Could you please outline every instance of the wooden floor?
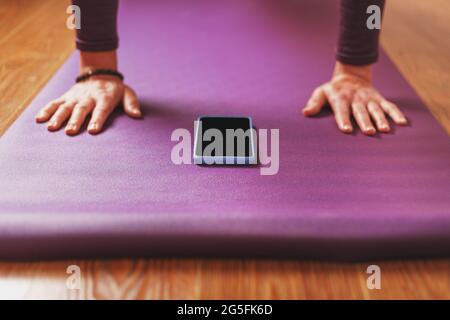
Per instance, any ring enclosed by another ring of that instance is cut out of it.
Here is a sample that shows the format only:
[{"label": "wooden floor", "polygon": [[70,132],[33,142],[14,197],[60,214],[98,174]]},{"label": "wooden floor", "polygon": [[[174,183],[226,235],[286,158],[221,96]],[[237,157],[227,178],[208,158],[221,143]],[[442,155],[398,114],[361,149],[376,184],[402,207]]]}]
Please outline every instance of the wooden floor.
[{"label": "wooden floor", "polygon": [[[0,263],[0,298],[73,299],[83,298],[148,299],[236,299],[450,299],[450,259],[430,261],[375,262],[360,264],[335,264],[312,262],[285,261],[225,260],[155,260],[69,261],[26,263]],[[8,128],[73,50],[73,34],[65,28],[65,10],[67,2],[59,0],[1,0],[0,8],[0,136]],[[407,0],[389,0],[387,9],[382,44],[401,71],[416,90],[443,127],[450,133],[450,2],[446,0],[413,1]],[[379,264],[382,274],[382,290],[368,290],[366,286],[366,269],[369,264]],[[81,290],[69,290],[66,286],[66,268],[73,263],[81,268]]]}]

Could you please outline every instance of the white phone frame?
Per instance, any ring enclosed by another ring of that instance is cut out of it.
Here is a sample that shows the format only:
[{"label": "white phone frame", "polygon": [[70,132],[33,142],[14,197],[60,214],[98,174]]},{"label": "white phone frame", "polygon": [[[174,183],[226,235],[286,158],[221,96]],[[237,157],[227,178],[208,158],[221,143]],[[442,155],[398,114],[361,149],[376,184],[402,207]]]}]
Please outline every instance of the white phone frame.
[{"label": "white phone frame", "polygon": [[[201,165],[257,165],[257,149],[255,141],[256,141],[256,131],[253,127],[252,117],[234,116],[199,116],[195,122],[194,129],[195,130],[194,134],[193,157],[194,164]],[[202,148],[197,148],[199,141],[198,133],[199,131],[198,125],[204,118],[245,118],[249,120],[250,128],[251,132],[250,139],[250,145],[251,155],[247,157],[245,156],[203,156],[202,154],[198,154],[197,151],[198,150],[202,151]]]}]

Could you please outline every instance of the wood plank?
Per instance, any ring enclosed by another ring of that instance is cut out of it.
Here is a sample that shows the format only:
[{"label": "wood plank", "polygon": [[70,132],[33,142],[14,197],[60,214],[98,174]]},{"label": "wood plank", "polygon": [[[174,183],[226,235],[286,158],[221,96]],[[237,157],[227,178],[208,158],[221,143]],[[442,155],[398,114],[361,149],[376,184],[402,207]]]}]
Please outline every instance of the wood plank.
[{"label": "wood plank", "polygon": [[[365,284],[369,275],[365,272],[371,263],[345,264],[291,261],[249,260],[220,260],[139,259],[129,260],[62,261],[35,263],[0,263],[0,298],[18,298],[37,299],[41,298],[64,299],[450,299],[450,260],[418,261],[374,262],[381,267],[381,290],[369,290]],[[72,290],[66,287],[66,270],[69,265],[78,265],[81,270],[81,290]]]},{"label": "wood plank", "polygon": [[73,31],[66,29],[66,15],[67,2],[58,0],[39,0],[21,1],[1,0],[0,15],[1,19],[0,36],[0,86],[0,136],[4,133],[61,65],[74,50]]},{"label": "wood plank", "polygon": [[[125,259],[121,260],[98,260],[21,263],[0,262],[0,298],[55,299],[284,299],[450,299],[450,259],[342,264],[294,261],[240,260]],[[65,28],[67,2],[58,0],[1,0],[0,5],[0,114],[0,135],[7,129],[73,50],[73,33]],[[389,55],[445,128],[450,134],[449,97],[450,55],[449,40],[450,3],[446,0],[412,1],[404,0],[389,0],[387,9],[382,42]],[[378,264],[382,272],[382,290],[368,290],[366,284],[367,277],[366,270],[369,264]],[[73,263],[81,268],[81,290],[71,290],[66,287],[66,268]]]},{"label": "wood plank", "polygon": [[387,2],[384,24],[381,40],[383,47],[404,76],[429,108],[435,117],[450,135],[450,22],[450,1],[446,0],[413,1],[405,0],[392,0]]}]

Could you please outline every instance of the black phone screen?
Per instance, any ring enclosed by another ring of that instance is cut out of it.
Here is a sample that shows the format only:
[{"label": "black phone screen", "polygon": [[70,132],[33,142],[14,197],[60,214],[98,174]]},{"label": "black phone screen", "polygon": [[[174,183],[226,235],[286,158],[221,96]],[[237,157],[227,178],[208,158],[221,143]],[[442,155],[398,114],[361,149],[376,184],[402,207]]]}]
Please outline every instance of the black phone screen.
[{"label": "black phone screen", "polygon": [[[202,155],[205,155],[205,151],[210,156],[214,157],[218,156],[235,157],[248,157],[252,156],[252,151],[251,144],[252,140],[251,135],[251,122],[250,118],[242,117],[201,117],[199,120],[199,128],[201,126],[202,137],[198,136],[198,142],[201,147],[201,151]],[[215,151],[217,150],[205,149],[216,140],[216,136],[220,131],[222,138],[222,150]],[[209,132],[207,131],[214,128],[214,132]]]}]

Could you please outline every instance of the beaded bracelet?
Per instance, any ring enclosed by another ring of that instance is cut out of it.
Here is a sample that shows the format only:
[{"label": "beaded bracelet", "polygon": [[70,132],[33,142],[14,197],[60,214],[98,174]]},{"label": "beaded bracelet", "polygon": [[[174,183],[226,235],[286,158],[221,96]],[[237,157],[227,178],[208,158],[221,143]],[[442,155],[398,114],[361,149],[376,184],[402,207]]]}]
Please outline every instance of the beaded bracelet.
[{"label": "beaded bracelet", "polygon": [[80,75],[76,78],[76,83],[84,81],[88,79],[93,76],[100,75],[107,75],[114,76],[118,78],[123,81],[124,80],[124,76],[119,72],[115,70],[109,69],[92,69]]}]

